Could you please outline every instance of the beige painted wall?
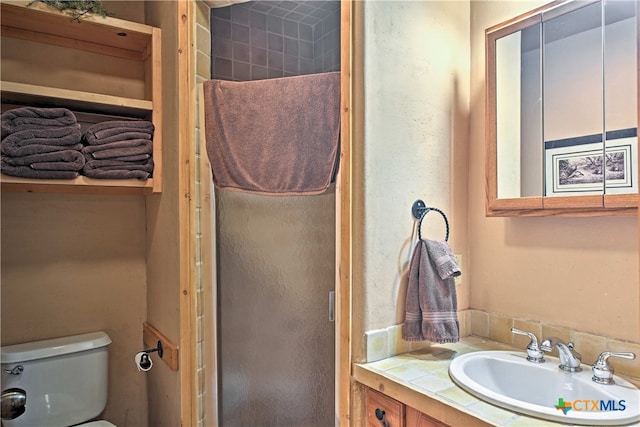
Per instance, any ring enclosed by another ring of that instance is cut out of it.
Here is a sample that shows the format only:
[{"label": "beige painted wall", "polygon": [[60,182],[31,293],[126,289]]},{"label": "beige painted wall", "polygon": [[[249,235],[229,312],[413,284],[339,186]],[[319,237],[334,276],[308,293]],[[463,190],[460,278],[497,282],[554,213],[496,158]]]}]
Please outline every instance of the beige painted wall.
[{"label": "beige painted wall", "polygon": [[470,282],[470,307],[511,317],[518,317],[555,323],[571,329],[625,340],[640,341],[639,303],[640,291],[638,272],[638,221],[636,217],[594,218],[485,218],[484,213],[485,188],[484,157],[485,68],[484,49],[484,29],[547,2],[541,1],[517,2],[471,1],[471,128],[470,137],[468,233],[469,255],[464,262]]},{"label": "beige painted wall", "polygon": [[138,372],[133,362],[133,355],[141,349],[142,325],[146,312],[145,234],[145,215],[144,198],[136,196],[44,194],[3,192],[1,224],[2,241],[1,282],[2,345],[24,342],[101,330],[111,337],[109,364],[110,371],[108,404],[103,418],[119,426],[143,426],[147,424],[146,378]]},{"label": "beige painted wall", "polygon": [[[354,141],[354,233],[353,298],[354,304],[353,337],[358,341],[365,331],[403,322],[408,256],[413,225],[411,206],[416,199],[423,199],[428,205],[442,209],[449,217],[451,228],[450,242],[456,253],[466,253],[466,158],[469,94],[469,6],[468,2],[432,1],[376,1],[364,3],[364,33],[361,42],[364,53],[364,120],[364,138],[356,137]],[[423,223],[423,237],[443,240],[445,233],[443,220],[437,213],[430,213]],[[469,291],[465,273],[465,281],[458,289],[461,309],[468,305]],[[361,355],[355,354],[355,359],[360,360]]]}]

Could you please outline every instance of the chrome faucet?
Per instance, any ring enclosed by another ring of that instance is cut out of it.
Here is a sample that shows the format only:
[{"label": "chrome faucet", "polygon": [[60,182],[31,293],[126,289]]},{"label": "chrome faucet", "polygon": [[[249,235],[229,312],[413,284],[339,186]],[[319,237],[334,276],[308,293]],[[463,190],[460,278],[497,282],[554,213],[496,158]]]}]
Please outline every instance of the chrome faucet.
[{"label": "chrome faucet", "polygon": [[540,348],[544,351],[548,352],[552,351],[555,346],[558,350],[560,362],[559,368],[569,372],[579,372],[582,370],[580,366],[581,364],[581,356],[578,352],[574,351],[574,345],[572,342],[566,343],[557,337],[548,337],[540,344]]},{"label": "chrome faucet", "polygon": [[512,333],[522,335],[529,337],[530,341],[526,349],[527,353],[527,360],[534,363],[544,363],[545,361],[543,352],[539,345],[535,334],[512,327],[511,330]]}]

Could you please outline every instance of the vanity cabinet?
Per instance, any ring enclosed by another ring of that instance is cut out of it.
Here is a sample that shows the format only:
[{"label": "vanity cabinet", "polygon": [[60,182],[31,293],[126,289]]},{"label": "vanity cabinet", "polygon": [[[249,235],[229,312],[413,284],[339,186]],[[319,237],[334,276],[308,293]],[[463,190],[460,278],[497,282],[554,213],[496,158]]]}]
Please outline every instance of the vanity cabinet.
[{"label": "vanity cabinet", "polygon": [[446,425],[432,418],[425,414],[371,388],[367,388],[366,408],[367,414],[367,425],[370,427],[446,427]]},{"label": "vanity cabinet", "polygon": [[497,25],[486,30],[486,178],[486,216],[539,216],[636,215],[638,202],[638,152],[637,135],[638,113],[638,15],[636,2],[631,0],[591,0],[587,1],[557,1]]},{"label": "vanity cabinet", "polygon": [[66,107],[75,114],[83,130],[97,122],[131,118],[149,120],[154,123],[153,151],[154,169],[152,177],[146,180],[125,180],[93,179],[81,176],[71,180],[17,178],[2,174],[0,178],[2,191],[25,191],[142,194],[159,193],[162,189],[162,164],[161,33],[159,28],[109,17],[103,17],[87,14],[77,19],[41,3],[5,0],[1,4],[2,41],[1,52],[2,68],[1,99],[3,111],[17,106]]},{"label": "vanity cabinet", "polygon": [[406,427],[447,427],[447,425],[440,422],[413,408],[406,406]]},{"label": "vanity cabinet", "polygon": [[405,427],[405,405],[381,393],[369,388],[367,391],[367,404],[366,402],[368,427]]}]

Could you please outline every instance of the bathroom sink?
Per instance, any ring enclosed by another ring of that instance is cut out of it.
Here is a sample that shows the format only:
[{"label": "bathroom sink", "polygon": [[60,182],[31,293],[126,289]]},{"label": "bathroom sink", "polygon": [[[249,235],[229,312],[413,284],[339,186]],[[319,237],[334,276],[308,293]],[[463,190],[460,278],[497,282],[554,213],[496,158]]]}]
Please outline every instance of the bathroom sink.
[{"label": "bathroom sink", "polygon": [[559,360],[554,357],[545,356],[546,363],[534,363],[527,361],[525,353],[505,351],[479,351],[458,356],[450,363],[449,374],[457,385],[480,399],[498,406],[520,413],[567,424],[594,425],[621,425],[640,421],[640,390],[629,382],[614,375],[615,384],[611,385],[598,384],[592,381],[592,371],[590,366],[582,365],[582,371],[573,373],[564,372],[558,368]]}]

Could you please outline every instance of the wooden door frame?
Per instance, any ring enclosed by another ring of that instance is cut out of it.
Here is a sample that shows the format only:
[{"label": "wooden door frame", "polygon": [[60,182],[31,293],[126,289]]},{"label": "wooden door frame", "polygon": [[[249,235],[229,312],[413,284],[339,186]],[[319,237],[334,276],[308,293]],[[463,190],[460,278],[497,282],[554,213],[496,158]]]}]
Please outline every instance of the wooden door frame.
[{"label": "wooden door frame", "polygon": [[336,188],[336,305],[337,309],[336,326],[336,419],[339,426],[350,426],[351,387],[352,323],[351,319],[352,307],[352,218],[352,124],[352,38],[353,0],[341,0],[341,22],[340,29],[341,63],[341,129],[340,168]]},{"label": "wooden door frame", "polygon": [[195,188],[195,173],[192,165],[195,165],[195,90],[195,49],[193,41],[196,16],[194,12],[195,2],[188,0],[178,0],[177,8],[178,48],[178,112],[179,110],[178,160],[180,165],[178,206],[179,220],[180,268],[179,304],[180,316],[179,360],[180,382],[180,414],[181,426],[187,427],[198,426],[197,405],[198,386],[197,375],[198,370],[197,353],[197,315],[196,302],[197,288],[194,256],[198,242],[195,233],[195,203],[196,197],[192,197],[192,192]]},{"label": "wooden door frame", "polygon": [[[351,324],[352,303],[351,299],[352,285],[352,161],[351,157],[352,87],[352,17],[354,0],[341,0],[340,20],[341,72],[341,122],[340,167],[336,182],[336,304],[335,399],[336,425],[350,426],[352,337]],[[195,301],[196,285],[192,255],[197,245],[192,215],[195,209],[191,200],[191,188],[195,188],[195,177],[189,166],[196,161],[194,150],[195,127],[192,115],[195,103],[195,89],[191,91],[195,66],[192,35],[195,17],[186,0],[180,0],[178,16],[183,18],[180,23],[179,50],[191,53],[180,57],[181,94],[180,111],[189,114],[180,129],[187,139],[181,139],[180,158],[186,172],[190,173],[188,186],[185,190],[181,205],[188,204],[188,229],[182,224],[180,233],[190,238],[189,249],[181,259],[183,275],[189,285],[188,289],[181,289],[181,365],[181,418],[184,426],[195,426],[197,422],[198,371],[196,329],[197,325]],[[202,213],[203,218],[214,214],[209,203],[213,195],[212,185],[208,182],[201,185]],[[208,264],[202,275],[204,291],[215,292],[215,285],[210,284],[214,279],[214,268]],[[203,255],[211,255],[214,231],[207,227],[202,236]],[[210,297],[206,300],[205,329],[211,333],[216,329],[209,324],[216,318]],[[207,416],[215,419],[208,425],[217,426],[217,409],[204,406]],[[215,373],[207,373],[206,388],[210,389],[216,382],[210,379],[216,377]],[[203,172],[209,164],[204,154],[200,163],[202,176],[210,176]],[[215,367],[215,358],[204,355],[207,365]],[[208,344],[207,350],[216,347]],[[215,397],[216,390],[211,390],[211,394]]]}]

